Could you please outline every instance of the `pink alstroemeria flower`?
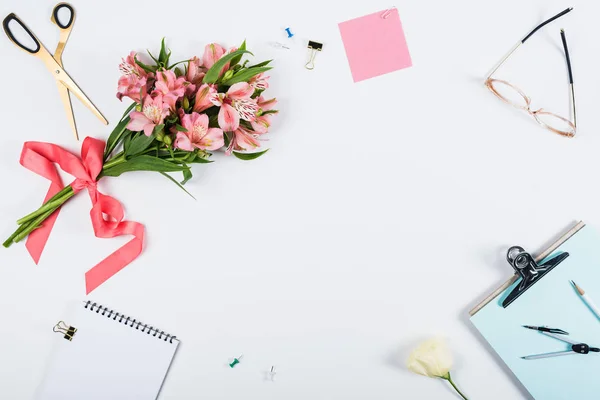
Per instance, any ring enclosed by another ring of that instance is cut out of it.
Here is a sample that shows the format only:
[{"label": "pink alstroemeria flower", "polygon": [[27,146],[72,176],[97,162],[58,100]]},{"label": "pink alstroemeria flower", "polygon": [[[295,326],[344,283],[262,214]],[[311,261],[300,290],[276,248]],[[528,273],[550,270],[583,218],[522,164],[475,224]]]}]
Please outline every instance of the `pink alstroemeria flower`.
[{"label": "pink alstroemeria flower", "polygon": [[263,134],[267,133],[271,125],[271,118],[272,114],[264,114],[266,115],[261,115],[251,122],[252,127],[254,131],[258,134]]},{"label": "pink alstroemeria flower", "polygon": [[185,94],[186,87],[189,83],[182,77],[177,78],[174,72],[170,70],[166,70],[164,71],[158,71],[156,76],[155,91],[153,94],[160,93],[163,97],[164,102],[167,103],[174,111],[175,107],[176,101]]},{"label": "pink alstroemeria flower", "polygon": [[188,65],[186,76],[187,81],[195,85],[201,84],[203,79],[205,75],[206,69],[203,67],[202,62],[198,57],[194,56],[189,60]]},{"label": "pink alstroemeria flower", "polygon": [[141,78],[135,75],[122,75],[118,81],[117,98],[122,101],[122,97],[128,97],[135,101],[135,102],[140,103],[141,96],[145,96],[147,93],[147,78]]},{"label": "pink alstroemeria flower", "polygon": [[181,118],[181,123],[183,127],[187,129],[187,132],[177,132],[175,143],[175,147],[187,151],[192,151],[196,148],[207,150],[216,150],[224,146],[224,142],[223,131],[218,128],[209,128],[209,117],[205,114],[199,114],[193,111],[192,114],[184,114]]},{"label": "pink alstroemeria flower", "polygon": [[[203,55],[203,63],[204,67],[208,70],[221,58],[228,52],[221,46],[215,43],[206,45],[204,54]],[[220,71],[219,76],[222,76],[230,68],[230,64],[228,61]],[[231,53],[237,50],[237,48],[232,48],[228,51]]]},{"label": "pink alstroemeria flower", "polygon": [[233,150],[238,150],[245,151],[258,148],[260,144],[258,140],[258,134],[254,133],[243,128],[240,127],[233,132],[233,138],[231,142],[226,150],[226,155],[231,155]]},{"label": "pink alstroemeria flower", "polygon": [[126,128],[133,132],[143,131],[146,136],[150,136],[153,132],[155,126],[163,123],[164,119],[169,113],[169,105],[163,101],[163,96],[159,94],[153,98],[148,95],[145,98],[143,103],[141,112],[136,111],[130,114],[131,119]]},{"label": "pink alstroemeria flower", "polygon": [[210,69],[214,64],[217,61],[224,55],[225,55],[226,51],[223,47],[215,43],[205,45],[205,50],[203,56],[203,64],[205,68]]},{"label": "pink alstroemeria flower", "polygon": [[248,82],[255,90],[266,90],[269,86],[268,80],[271,76],[264,76],[264,73],[260,73],[252,77]]},{"label": "pink alstroemeria flower", "polygon": [[254,121],[251,121],[252,128],[256,133],[261,134],[267,133],[269,128],[270,128],[272,115],[277,112],[271,112],[267,114],[261,114],[264,112],[273,110],[278,101],[274,98],[269,100],[264,100],[263,96],[259,96],[257,100],[257,104],[259,108],[259,111]]},{"label": "pink alstroemeria flower", "polygon": [[240,119],[248,121],[253,121],[258,110],[258,106],[255,99],[250,98],[254,92],[254,88],[245,82],[233,84],[226,93],[214,93],[210,95],[210,101],[215,105],[221,107],[218,116],[218,122],[220,127],[225,131],[229,132],[238,129]]},{"label": "pink alstroemeria flower", "polygon": [[123,75],[135,75],[139,77],[146,77],[151,74],[148,73],[135,62],[137,54],[135,51],[131,51],[129,55],[124,59],[123,58],[119,68]]},{"label": "pink alstroemeria flower", "polygon": [[216,93],[216,90],[213,85],[203,84],[198,89],[196,93],[194,105],[193,110],[194,111],[199,113],[213,106],[213,104],[210,99],[210,96]]},{"label": "pink alstroemeria flower", "polygon": [[257,104],[261,112],[272,110],[273,110],[277,103],[277,99],[276,98],[268,99],[270,100],[265,100],[263,96],[259,96],[257,99]]},{"label": "pink alstroemeria flower", "polygon": [[119,67],[123,75],[118,80],[117,98],[122,101],[122,97],[128,97],[137,102],[141,102],[141,96],[145,96],[147,92],[147,86],[149,80],[153,78],[152,74],[147,73],[135,63],[136,52],[132,51],[124,60],[123,58]]}]

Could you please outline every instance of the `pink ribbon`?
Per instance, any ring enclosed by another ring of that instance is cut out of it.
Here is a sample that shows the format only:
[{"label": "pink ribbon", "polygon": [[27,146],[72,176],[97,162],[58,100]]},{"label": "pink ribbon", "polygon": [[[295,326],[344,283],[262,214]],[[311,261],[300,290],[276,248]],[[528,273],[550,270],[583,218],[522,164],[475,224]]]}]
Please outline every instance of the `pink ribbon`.
[{"label": "pink ribbon", "polygon": [[[117,200],[98,191],[96,178],[103,168],[103,154],[105,142],[89,137],[83,141],[80,158],[60,147],[50,143],[36,142],[26,142],[23,147],[20,160],[21,165],[39,175],[49,180],[51,184],[44,201],[45,202],[64,188],[63,183],[54,164],[58,164],[62,170],[72,175],[75,179],[70,185],[76,193],[87,188],[93,205],[90,214],[95,235],[101,238],[110,238],[126,235],[133,235],[133,239],[121,247],[85,273],[86,287],[86,294],[88,294],[129,264],[141,254],[144,237],[144,226],[140,223],[129,221],[123,221],[124,214],[122,206]],[[33,260],[37,264],[59,213],[60,208],[43,222],[42,226],[28,235],[26,246]]]}]

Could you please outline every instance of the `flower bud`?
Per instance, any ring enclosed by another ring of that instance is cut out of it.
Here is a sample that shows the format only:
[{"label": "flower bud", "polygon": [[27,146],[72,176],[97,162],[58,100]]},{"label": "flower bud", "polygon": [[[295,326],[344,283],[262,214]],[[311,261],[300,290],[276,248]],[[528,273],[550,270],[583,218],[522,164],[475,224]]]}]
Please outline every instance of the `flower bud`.
[{"label": "flower bud", "polygon": [[182,104],[183,107],[185,111],[189,111],[190,105],[189,99],[187,97],[183,97]]},{"label": "flower bud", "polygon": [[169,135],[165,135],[163,139],[163,142],[168,146],[170,146],[172,142],[172,141],[171,137]]},{"label": "flower bud", "polygon": [[234,71],[232,70],[228,70],[223,76],[222,80],[225,81],[226,81],[232,78],[234,73]]},{"label": "flower bud", "polygon": [[165,133],[164,130],[161,129],[160,131],[156,133],[156,140],[163,142],[165,137]]}]

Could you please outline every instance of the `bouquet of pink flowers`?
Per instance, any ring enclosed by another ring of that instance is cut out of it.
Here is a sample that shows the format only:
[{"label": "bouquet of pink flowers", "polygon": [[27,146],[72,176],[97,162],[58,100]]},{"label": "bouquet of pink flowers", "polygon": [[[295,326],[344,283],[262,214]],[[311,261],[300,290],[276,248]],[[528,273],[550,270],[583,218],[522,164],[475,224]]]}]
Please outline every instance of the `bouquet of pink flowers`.
[{"label": "bouquet of pink flowers", "polygon": [[[166,49],[163,41],[158,59],[150,54],[155,64],[147,65],[140,60],[134,51],[121,63],[120,68],[123,74],[119,81],[117,98],[128,97],[135,101],[136,110],[129,115],[126,123],[122,122],[126,130],[116,129],[109,139],[107,151],[128,137],[127,132],[138,132],[137,136],[143,144],[156,140],[163,148],[192,153],[205,160],[212,151],[225,147],[227,155],[233,154],[244,160],[256,158],[265,152],[247,153],[260,147],[259,137],[267,132],[270,126],[276,100],[263,98],[262,94],[269,86],[265,72],[272,68],[267,66],[271,60],[247,67],[248,61],[241,62],[242,56],[247,52],[245,41],[239,49],[233,48],[227,51],[218,44],[208,44],[201,59],[197,57],[190,58],[183,72],[177,65],[182,63],[169,64],[171,52]],[[147,139],[141,137],[142,132]]]},{"label": "bouquet of pink flowers", "polygon": [[[92,217],[96,236],[111,237],[126,234],[143,237],[143,231],[122,222],[123,213],[117,201],[96,191],[96,182],[104,176],[115,177],[129,171],[153,171],[161,173],[181,188],[192,176],[190,166],[195,163],[210,163],[210,153],[223,148],[226,155],[233,155],[242,160],[253,160],[268,150],[259,151],[262,136],[269,130],[277,99],[265,99],[262,94],[269,86],[265,72],[271,69],[268,65],[271,60],[252,65],[242,58],[247,54],[246,43],[227,51],[218,44],[208,44],[201,59],[197,57],[171,64],[171,51],[166,48],[163,40],[158,58],[148,52],[153,62],[144,63],[135,52],[131,52],[119,66],[123,74],[119,79],[117,97],[122,100],[126,96],[134,101],[105,143],[89,137],[84,141],[80,158],[54,144],[26,141],[21,157],[22,165],[50,180],[52,184],[44,203],[39,209],[17,221],[19,228],[3,243],[6,248],[33,233],[39,236],[46,220],[46,237],[39,240],[34,252],[28,243],[28,248],[37,262],[60,207],[78,191],[87,188],[93,202]],[[65,188],[56,170],[55,163],[77,178]],[[183,172],[183,181],[177,182],[168,172]],[[134,259],[138,250],[137,245],[127,258]]]}]

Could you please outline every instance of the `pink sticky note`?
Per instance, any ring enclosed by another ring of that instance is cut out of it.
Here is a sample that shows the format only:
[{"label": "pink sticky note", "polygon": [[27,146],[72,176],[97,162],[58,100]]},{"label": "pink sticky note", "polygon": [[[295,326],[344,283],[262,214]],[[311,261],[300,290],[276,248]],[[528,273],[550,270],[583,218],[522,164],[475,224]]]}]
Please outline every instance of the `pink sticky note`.
[{"label": "pink sticky note", "polygon": [[412,63],[397,9],[393,8],[387,11],[385,10],[358,18],[340,23],[339,27],[354,81],[357,82],[377,76],[412,66]]}]

